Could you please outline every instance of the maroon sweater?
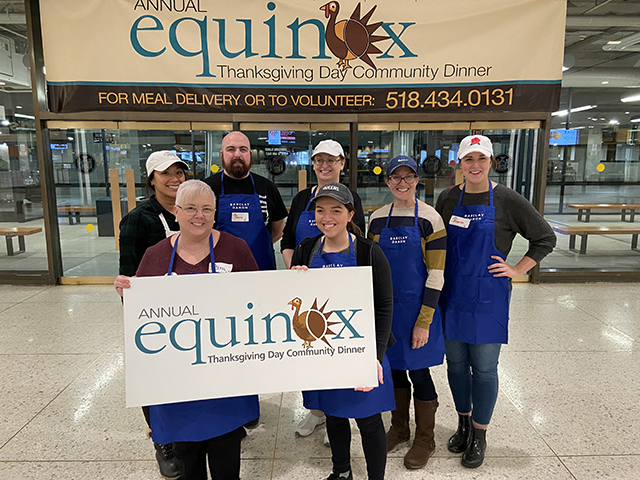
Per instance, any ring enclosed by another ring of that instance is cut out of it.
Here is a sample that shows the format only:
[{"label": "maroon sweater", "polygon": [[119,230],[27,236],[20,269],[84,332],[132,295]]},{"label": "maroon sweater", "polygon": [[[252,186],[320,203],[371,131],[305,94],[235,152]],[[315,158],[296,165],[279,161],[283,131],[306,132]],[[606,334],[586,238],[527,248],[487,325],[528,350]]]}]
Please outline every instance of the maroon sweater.
[{"label": "maroon sweater", "polygon": [[[248,246],[245,241],[225,232],[220,232],[220,238],[214,248],[215,263],[224,263],[233,265],[232,272],[251,271],[258,271],[258,266]],[[170,238],[166,238],[155,245],[147,249],[136,272],[136,277],[162,276],[167,274],[173,249]],[[195,266],[183,260],[176,252],[172,271],[180,275],[194,273],[207,273],[210,260],[209,254]]]}]

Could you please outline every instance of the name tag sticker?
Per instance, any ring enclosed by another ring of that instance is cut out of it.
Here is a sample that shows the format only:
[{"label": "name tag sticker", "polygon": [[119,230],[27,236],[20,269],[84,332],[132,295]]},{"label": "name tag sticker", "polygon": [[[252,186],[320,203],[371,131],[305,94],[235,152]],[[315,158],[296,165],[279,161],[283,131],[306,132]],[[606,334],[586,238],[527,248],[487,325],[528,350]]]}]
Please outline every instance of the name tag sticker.
[{"label": "name tag sticker", "polygon": [[450,219],[449,224],[463,228],[468,228],[470,224],[470,219],[465,218],[453,215]]},{"label": "name tag sticker", "polygon": [[249,220],[249,213],[247,212],[233,212],[232,214],[231,221],[234,222],[248,222]]}]

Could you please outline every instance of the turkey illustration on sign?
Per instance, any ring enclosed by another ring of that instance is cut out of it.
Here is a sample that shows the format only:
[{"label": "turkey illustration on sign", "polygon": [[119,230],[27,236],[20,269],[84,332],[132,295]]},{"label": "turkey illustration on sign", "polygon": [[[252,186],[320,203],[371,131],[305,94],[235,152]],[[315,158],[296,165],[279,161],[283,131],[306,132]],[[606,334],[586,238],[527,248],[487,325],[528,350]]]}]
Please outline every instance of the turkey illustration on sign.
[{"label": "turkey illustration on sign", "polygon": [[334,311],[323,312],[329,300],[328,300],[318,309],[316,297],[311,308],[307,311],[301,313],[300,308],[302,304],[302,300],[297,297],[288,303],[295,312],[292,320],[294,332],[303,340],[303,346],[308,349],[313,347],[310,342],[320,339],[326,343],[330,348],[331,346],[326,337],[327,334],[335,335],[335,332],[331,331],[330,327],[341,322],[329,322],[328,319]]},{"label": "turkey illustration on sign", "polygon": [[360,19],[360,2],[356,7],[349,19],[335,22],[341,6],[337,1],[332,1],[319,8],[325,12],[325,17],[329,19],[325,33],[325,37],[327,45],[333,54],[339,59],[338,66],[342,66],[343,70],[350,68],[349,61],[360,58],[371,67],[377,69],[369,54],[383,53],[372,43],[391,38],[386,36],[377,36],[372,34],[384,23],[379,22],[367,25],[377,6],[373,6],[365,16]]}]

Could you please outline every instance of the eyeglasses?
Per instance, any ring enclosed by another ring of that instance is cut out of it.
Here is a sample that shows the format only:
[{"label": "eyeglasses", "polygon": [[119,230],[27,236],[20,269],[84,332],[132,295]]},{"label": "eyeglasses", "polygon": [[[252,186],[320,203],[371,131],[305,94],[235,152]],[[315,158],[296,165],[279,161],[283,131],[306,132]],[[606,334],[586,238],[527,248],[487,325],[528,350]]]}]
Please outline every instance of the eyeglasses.
[{"label": "eyeglasses", "polygon": [[407,185],[412,185],[416,183],[419,179],[417,175],[408,175],[404,177],[403,177],[396,175],[391,175],[393,176],[388,177],[391,184],[396,185],[398,185],[404,180]]},{"label": "eyeglasses", "polygon": [[326,164],[329,166],[334,166],[338,161],[339,163],[340,159],[329,159],[315,158],[317,159],[313,159],[313,163],[317,165],[321,165]]},{"label": "eyeglasses", "polygon": [[179,208],[188,216],[195,216],[199,209],[202,212],[203,216],[208,217],[213,216],[215,212],[215,209],[211,207],[205,207],[199,208],[188,206],[190,207],[184,207],[184,208],[178,205],[175,205]]}]

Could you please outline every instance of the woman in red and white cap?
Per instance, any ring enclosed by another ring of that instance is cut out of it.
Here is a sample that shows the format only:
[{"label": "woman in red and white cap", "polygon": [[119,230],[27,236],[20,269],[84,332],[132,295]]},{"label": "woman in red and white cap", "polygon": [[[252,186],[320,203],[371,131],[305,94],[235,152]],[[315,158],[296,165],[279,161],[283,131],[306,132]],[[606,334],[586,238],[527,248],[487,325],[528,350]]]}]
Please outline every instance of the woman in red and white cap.
[{"label": "woman in red and white cap", "polygon": [[[507,344],[511,279],[525,274],[554,249],[556,239],[552,229],[527,199],[508,187],[489,180],[489,174],[494,160],[491,139],[481,135],[466,136],[461,142],[457,157],[466,183],[451,187],[440,194],[436,206],[447,227],[447,249],[444,286],[439,303],[443,319],[449,383],[458,415],[458,429],[448,442],[449,451],[462,454],[462,466],[475,469],[483,463],[486,445],[486,431],[492,415],[498,394],[498,361],[501,345]],[[528,252],[514,265],[505,262],[517,233],[529,241]]]}]

